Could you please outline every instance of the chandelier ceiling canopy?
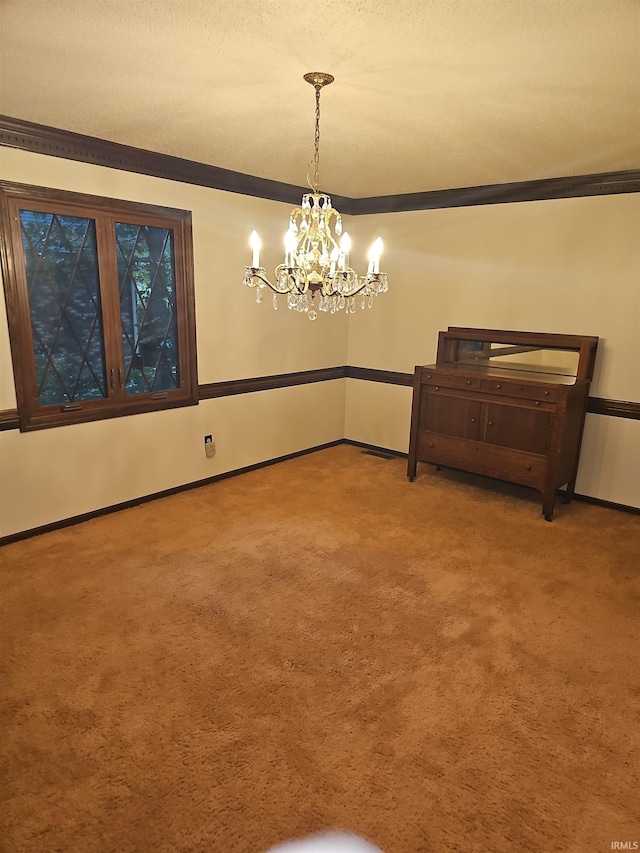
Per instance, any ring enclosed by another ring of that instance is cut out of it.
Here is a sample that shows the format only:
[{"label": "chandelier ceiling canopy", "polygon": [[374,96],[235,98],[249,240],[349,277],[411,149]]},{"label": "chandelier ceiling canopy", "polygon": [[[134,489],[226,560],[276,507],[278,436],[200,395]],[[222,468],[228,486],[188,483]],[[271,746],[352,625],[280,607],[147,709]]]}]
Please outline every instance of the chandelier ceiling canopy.
[{"label": "chandelier ceiling canopy", "polygon": [[267,278],[266,269],[260,265],[261,242],[257,233],[253,230],[249,242],[253,253],[251,266],[245,267],[244,284],[256,290],[256,302],[263,302],[263,291],[268,287],[273,293],[272,301],[274,310],[278,308],[278,295],[286,295],[288,308],[305,314],[314,321],[320,312],[335,313],[344,308],[348,314],[356,311],[356,296],[360,295],[361,308],[372,307],[375,296],[388,290],[387,276],[378,269],[383,246],[380,236],[375,240],[368,254],[368,268],[366,274],[360,276],[350,265],[351,240],[347,232],[343,233],[341,215],[332,205],[330,197],[319,190],[320,93],[322,88],[334,81],[334,76],[321,72],[311,72],[304,75],[304,80],[314,86],[316,103],[315,124],[314,158],[309,165],[312,176],[306,177],[312,192],[303,194],[301,206],[292,209],[289,219],[289,226],[284,239],[284,261],[276,267],[274,284]]}]

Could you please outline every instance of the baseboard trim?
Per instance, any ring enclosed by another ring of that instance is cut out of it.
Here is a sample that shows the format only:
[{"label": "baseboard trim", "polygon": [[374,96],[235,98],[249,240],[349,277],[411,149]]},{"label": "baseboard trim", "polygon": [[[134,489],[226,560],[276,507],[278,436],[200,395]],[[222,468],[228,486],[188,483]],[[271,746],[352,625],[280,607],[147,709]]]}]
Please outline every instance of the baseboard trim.
[{"label": "baseboard trim", "polygon": [[337,440],[273,458],[247,466],[221,473],[205,479],[192,482],[101,508],[34,528],[0,537],[0,547],[18,541],[79,524],[102,516],[141,505],[156,500],[208,485],[233,477],[322,450],[337,446],[344,443],[343,438]]},{"label": "baseboard trim", "polygon": [[[640,515],[640,508],[632,506],[609,501],[578,493],[574,493],[573,498],[578,501],[594,505],[625,512],[633,514]],[[566,490],[561,489],[558,494],[561,495],[565,494]]]},{"label": "baseboard trim", "polygon": [[[0,547],[19,541],[82,523],[106,515],[211,484],[233,477],[333,447],[346,444],[363,450],[399,458],[408,458],[408,453],[351,439],[343,438],[250,465],[224,472],[205,479],[192,482],[78,515],[9,535],[0,538]],[[606,508],[640,515],[640,508],[630,506],[575,493],[574,499]]]},{"label": "baseboard trim", "polygon": [[395,450],[380,446],[345,438],[342,443],[369,451],[376,453],[382,453],[386,455],[389,455],[400,458],[408,458],[408,453]]},{"label": "baseboard trim", "polygon": [[[640,508],[629,505],[619,503],[593,497],[576,492],[574,492],[572,499],[578,501],[594,505],[627,513],[640,515]],[[510,481],[492,477],[443,464],[437,465],[434,463],[420,463],[429,466],[434,469],[441,468],[445,470],[453,471],[461,475],[467,475],[476,482],[479,480],[491,483],[503,483],[512,485],[516,485],[520,488],[531,491],[535,491],[532,487],[510,483]],[[566,496],[566,488],[559,488],[556,493],[557,497],[562,497]]]}]

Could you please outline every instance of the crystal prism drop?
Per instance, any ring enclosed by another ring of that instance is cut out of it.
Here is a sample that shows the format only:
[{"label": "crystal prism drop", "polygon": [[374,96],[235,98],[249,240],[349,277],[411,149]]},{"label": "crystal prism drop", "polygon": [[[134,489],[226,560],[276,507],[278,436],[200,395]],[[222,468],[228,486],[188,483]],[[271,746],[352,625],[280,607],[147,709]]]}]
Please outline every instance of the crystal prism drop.
[{"label": "crystal prism drop", "polygon": [[277,296],[274,292],[272,300],[273,310],[278,310],[278,303]]}]

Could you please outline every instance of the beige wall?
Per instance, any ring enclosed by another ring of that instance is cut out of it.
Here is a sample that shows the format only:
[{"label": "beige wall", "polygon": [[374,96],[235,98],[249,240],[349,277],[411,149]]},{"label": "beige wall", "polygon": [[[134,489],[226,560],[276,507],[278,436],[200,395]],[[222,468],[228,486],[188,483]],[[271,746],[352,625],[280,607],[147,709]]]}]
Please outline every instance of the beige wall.
[{"label": "beige wall", "polygon": [[[0,432],[0,537],[342,438],[344,431],[344,380],[205,401],[198,406],[23,434],[15,430]],[[251,259],[247,236],[256,227],[266,246],[281,246],[290,205],[192,186],[0,147],[0,175],[2,179],[192,210],[193,220],[199,382],[204,383],[341,365],[346,362],[347,324],[345,315],[310,322],[305,316],[291,313],[282,305],[276,313],[268,300],[257,306],[253,292],[241,285],[244,265]],[[16,407],[4,306],[0,304],[0,410]],[[218,452],[211,461],[204,456],[203,435],[213,434]],[[264,253],[267,268],[273,268],[281,259],[278,252]]]},{"label": "beige wall", "polygon": [[[354,239],[353,262],[362,268],[372,239],[380,232],[386,244],[383,267],[390,274],[391,290],[372,308],[352,316],[320,317],[315,324],[282,308],[274,313],[268,301],[256,306],[253,293],[240,285],[243,267],[249,259],[248,233],[256,227],[266,246],[280,247],[290,206],[0,147],[1,179],[188,209],[193,212],[199,383],[204,383],[347,364],[407,372],[434,359],[437,331],[449,325],[484,326],[601,335],[594,395],[640,401],[640,361],[637,355],[640,326],[640,195],[627,195],[350,218],[348,226]],[[22,434],[15,430],[0,432],[0,537],[345,437],[403,451],[407,450],[411,393],[409,388],[352,380],[342,380],[205,401],[200,406]],[[640,422],[588,416],[578,489],[584,493],[630,505],[640,505]],[[0,409],[16,407],[4,307],[0,304]],[[212,461],[203,456],[203,436],[213,433],[218,452]],[[263,256],[269,270],[279,262],[279,248]]]},{"label": "beige wall", "polygon": [[[367,244],[379,232],[386,244],[383,266],[390,278],[390,290],[371,311],[360,311],[349,320],[348,364],[411,373],[415,365],[434,362],[438,331],[450,325],[597,335],[600,339],[592,396],[640,402],[640,194],[629,194],[358,217],[349,224],[355,242]],[[640,507],[640,422],[592,415],[588,416],[577,487],[583,494]],[[411,400],[410,390],[380,384],[348,380],[344,435],[353,439],[407,451]]]},{"label": "beige wall", "polygon": [[[12,430],[0,434],[0,463],[2,482],[0,493],[1,536],[165,490],[341,438],[344,420],[344,380],[203,401],[199,406],[27,433]],[[203,436],[213,434],[217,450],[214,459],[204,457]],[[215,523],[215,504],[209,522]]]}]

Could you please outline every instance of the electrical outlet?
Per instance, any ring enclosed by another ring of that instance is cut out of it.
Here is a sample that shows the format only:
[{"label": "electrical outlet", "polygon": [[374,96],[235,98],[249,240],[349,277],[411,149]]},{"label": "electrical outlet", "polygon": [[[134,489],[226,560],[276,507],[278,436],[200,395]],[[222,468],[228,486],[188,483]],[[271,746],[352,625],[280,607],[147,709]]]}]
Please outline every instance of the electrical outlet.
[{"label": "electrical outlet", "polygon": [[205,453],[207,458],[211,458],[215,456],[216,450],[212,435],[208,435],[204,437],[204,443]]}]

